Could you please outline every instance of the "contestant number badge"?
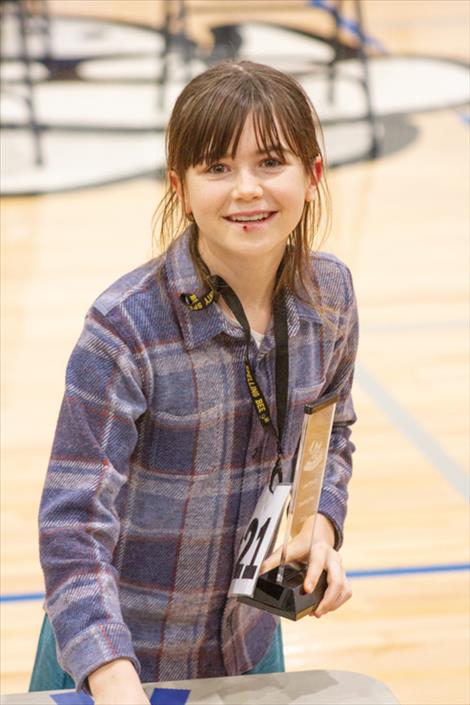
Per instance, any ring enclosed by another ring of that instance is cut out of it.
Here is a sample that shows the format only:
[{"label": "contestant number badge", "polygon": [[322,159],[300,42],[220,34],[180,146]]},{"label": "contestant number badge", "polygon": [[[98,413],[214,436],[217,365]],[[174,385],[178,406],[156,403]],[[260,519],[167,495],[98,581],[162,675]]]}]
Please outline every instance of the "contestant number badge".
[{"label": "contestant number badge", "polygon": [[235,565],[234,574],[228,594],[230,597],[239,595],[252,596],[255,589],[260,567],[266,556],[282,515],[286,501],[290,494],[291,484],[278,484],[272,493],[267,486],[259,499],[242,540]]}]

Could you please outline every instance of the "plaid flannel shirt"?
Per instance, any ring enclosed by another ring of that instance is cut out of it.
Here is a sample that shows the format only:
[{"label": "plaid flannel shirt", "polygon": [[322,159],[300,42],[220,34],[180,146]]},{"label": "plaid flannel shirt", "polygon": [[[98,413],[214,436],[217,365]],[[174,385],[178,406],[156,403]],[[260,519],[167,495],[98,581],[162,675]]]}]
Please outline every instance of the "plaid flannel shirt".
[{"label": "plaid flannel shirt", "polygon": [[[240,674],[252,668],[266,654],[278,619],[272,615],[226,598],[236,553],[250,517],[276,460],[276,438],[260,425],[247,390],[243,364],[245,347],[242,330],[225,317],[216,303],[201,311],[190,311],[180,300],[181,293],[203,293],[190,255],[187,231],[161,256],[121,278],[98,298],[86,316],[84,328],[67,366],[66,385],[40,508],[40,555],[46,583],[46,608],[55,632],[60,663],[81,688],[92,670],[118,657],[131,659],[144,682]],[[337,390],[339,394],[319,510],[331,519],[336,529],[336,547],[341,546],[353,449],[349,427],[356,419],[350,395],[358,336],[356,304],[349,269],[333,255],[315,254],[312,260],[328,323],[288,291],[287,298],[289,345],[289,396],[283,440],[283,466],[292,468],[299,439],[305,403]],[[275,419],[275,353],[272,326],[267,332],[259,349],[252,340],[250,355],[252,366]]]}]

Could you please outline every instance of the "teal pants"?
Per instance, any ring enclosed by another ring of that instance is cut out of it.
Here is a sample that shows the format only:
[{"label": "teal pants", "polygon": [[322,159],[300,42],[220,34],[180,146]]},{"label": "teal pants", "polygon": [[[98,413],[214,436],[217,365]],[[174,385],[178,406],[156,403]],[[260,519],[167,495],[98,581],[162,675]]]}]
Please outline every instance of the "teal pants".
[{"label": "teal pants", "polygon": [[[43,622],[39,638],[38,646],[30,684],[29,691],[75,689],[75,683],[69,674],[62,670],[57,659],[55,638],[47,614]],[[285,671],[281,628],[279,624],[274,634],[270,648],[262,660],[252,669],[244,674],[247,675],[281,672]]]},{"label": "teal pants", "polygon": [[75,689],[75,683],[71,676],[62,669],[57,660],[56,645],[54,634],[49,620],[47,615],[45,615],[42,625],[31,679],[28,691],[58,690],[67,689]]},{"label": "teal pants", "polygon": [[281,625],[279,624],[273,636],[270,648],[262,660],[253,668],[245,673],[243,675],[249,675],[273,673],[284,672],[285,670]]}]

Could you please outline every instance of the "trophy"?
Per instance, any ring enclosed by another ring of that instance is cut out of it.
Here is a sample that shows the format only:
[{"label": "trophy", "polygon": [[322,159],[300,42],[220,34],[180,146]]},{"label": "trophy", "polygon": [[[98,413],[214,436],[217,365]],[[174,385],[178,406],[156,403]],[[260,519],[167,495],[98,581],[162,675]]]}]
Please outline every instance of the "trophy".
[{"label": "trophy", "polygon": [[327,587],[327,573],[323,571],[312,593],[306,593],[303,588],[307,570],[307,564],[288,560],[289,544],[295,540],[302,530],[309,532],[311,546],[313,539],[314,526],[317,513],[328,452],[331,432],[337,399],[335,394],[304,407],[304,416],[292,486],[290,492],[290,501],[285,501],[283,513],[279,513],[276,534],[264,556],[269,555],[275,550],[281,549],[281,560],[279,566],[259,576],[251,587],[251,594],[237,594],[237,599],[244,603],[292,620],[297,620],[313,611],[319,604]]}]

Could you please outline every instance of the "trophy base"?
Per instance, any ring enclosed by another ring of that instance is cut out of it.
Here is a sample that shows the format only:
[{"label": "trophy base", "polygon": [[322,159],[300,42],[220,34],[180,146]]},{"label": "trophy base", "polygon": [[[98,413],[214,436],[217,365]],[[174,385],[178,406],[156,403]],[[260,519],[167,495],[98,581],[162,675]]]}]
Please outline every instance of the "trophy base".
[{"label": "trophy base", "polygon": [[277,582],[278,567],[258,577],[253,597],[238,596],[238,601],[295,621],[313,612],[320,602],[327,588],[327,572],[323,571],[312,593],[306,593],[302,588],[307,569],[307,565],[295,562],[284,565],[284,576],[282,582]]}]

